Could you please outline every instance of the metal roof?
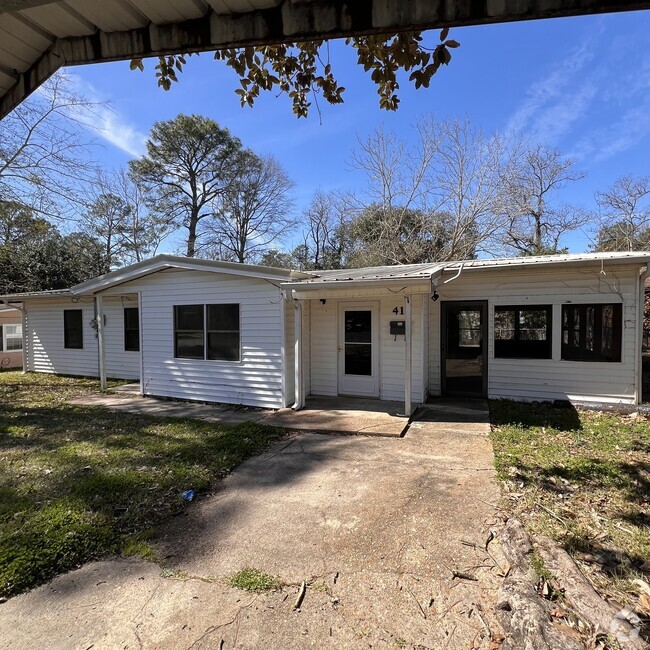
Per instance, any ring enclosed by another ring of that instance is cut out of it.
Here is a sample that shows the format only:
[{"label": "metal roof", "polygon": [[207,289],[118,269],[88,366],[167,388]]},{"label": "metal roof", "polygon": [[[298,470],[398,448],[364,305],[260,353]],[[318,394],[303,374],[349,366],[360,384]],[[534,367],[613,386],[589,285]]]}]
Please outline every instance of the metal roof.
[{"label": "metal roof", "polygon": [[402,30],[425,29],[650,8],[650,0],[527,0],[523,2],[468,2],[464,0],[433,2],[429,0],[350,0],[0,0],[0,118],[17,105],[62,66],[154,56],[173,53],[207,51],[227,47],[341,37],[363,33],[394,33]]},{"label": "metal roof", "polygon": [[402,281],[414,282],[433,279],[444,271],[498,268],[520,268],[534,266],[581,264],[600,262],[645,264],[650,261],[650,252],[603,252],[593,253],[535,256],[525,257],[451,261],[425,264],[399,265],[328,271],[312,271],[312,278],[285,283],[285,287],[299,290],[316,285],[320,287],[347,286],[374,283],[390,283]]},{"label": "metal roof", "polygon": [[72,296],[70,289],[62,289],[58,290],[51,290],[32,292],[24,292],[12,294],[8,294],[4,296],[0,296],[0,300],[18,302],[25,298],[36,299],[48,299],[62,297]]},{"label": "metal roof", "polygon": [[306,272],[256,265],[161,255],[92,279],[68,289],[22,293],[0,296],[0,300],[17,302],[23,299],[48,299],[89,295],[108,288],[161,271],[176,269],[219,272],[277,281],[283,288],[305,290],[315,286],[322,288],[366,285],[421,284],[439,276],[444,272],[501,268],[521,268],[534,266],[579,265],[598,263],[644,265],[650,263],[650,251],[608,252],[454,261],[420,264],[383,266],[352,269],[328,270]]},{"label": "metal roof", "polygon": [[162,254],[91,279],[75,286],[70,290],[73,295],[82,295],[96,292],[161,271],[173,269],[227,273],[228,274],[252,277],[280,282],[310,277],[303,272],[286,269],[249,264],[173,256]]}]

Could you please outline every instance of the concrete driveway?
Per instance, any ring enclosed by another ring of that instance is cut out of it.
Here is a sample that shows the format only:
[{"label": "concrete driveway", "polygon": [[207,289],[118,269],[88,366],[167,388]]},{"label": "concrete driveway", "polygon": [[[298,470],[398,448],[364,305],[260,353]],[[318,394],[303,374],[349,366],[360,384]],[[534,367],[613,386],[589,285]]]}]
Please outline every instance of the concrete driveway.
[{"label": "concrete driveway", "polygon": [[[0,606],[0,648],[349,648],[365,647],[472,648],[487,647],[487,628],[497,630],[492,611],[500,579],[493,560],[482,551],[489,527],[496,522],[494,506],[499,497],[484,405],[443,402],[424,411],[421,419],[414,422],[404,438],[347,437],[302,433],[287,438],[265,453],[242,464],[212,496],[194,504],[162,528],[157,545],[166,567],[138,560],[116,560],[92,563]],[[228,587],[223,579],[247,565],[281,577],[287,586],[278,592],[256,595]],[[310,582],[299,612],[293,609],[301,580]],[[477,581],[453,577],[454,569],[477,577]]]}]

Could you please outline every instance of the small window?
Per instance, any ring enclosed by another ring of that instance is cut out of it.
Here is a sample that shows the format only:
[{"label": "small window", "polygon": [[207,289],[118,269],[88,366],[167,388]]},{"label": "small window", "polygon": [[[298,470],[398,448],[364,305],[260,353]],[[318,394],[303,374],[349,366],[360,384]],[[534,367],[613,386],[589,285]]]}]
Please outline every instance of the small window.
[{"label": "small window", "polygon": [[128,308],[124,308],[124,347],[125,351],[140,351],[139,317],[139,309],[136,307],[130,307]]},{"label": "small window", "polygon": [[69,310],[64,310],[64,347],[68,349],[83,349],[83,313],[81,309],[71,309]]},{"label": "small window", "polygon": [[204,348],[204,305],[183,305],[174,307],[174,339],[175,351],[174,353],[176,358],[198,359],[205,359]]},{"label": "small window", "polygon": [[622,330],[622,304],[586,305],[570,305],[562,306],[562,359],[576,361],[595,361],[620,362],[621,358]]},{"label": "small window", "polygon": [[0,340],[3,344],[3,348],[5,352],[22,351],[22,325],[5,325],[4,328],[0,326]]},{"label": "small window", "polygon": [[552,357],[552,339],[551,334],[552,308],[549,304],[540,306],[504,306],[495,307],[494,320],[494,350],[495,358],[536,358],[547,359]]},{"label": "small window", "polygon": [[240,361],[240,325],[239,304],[216,304],[207,306],[207,358],[211,360]]}]

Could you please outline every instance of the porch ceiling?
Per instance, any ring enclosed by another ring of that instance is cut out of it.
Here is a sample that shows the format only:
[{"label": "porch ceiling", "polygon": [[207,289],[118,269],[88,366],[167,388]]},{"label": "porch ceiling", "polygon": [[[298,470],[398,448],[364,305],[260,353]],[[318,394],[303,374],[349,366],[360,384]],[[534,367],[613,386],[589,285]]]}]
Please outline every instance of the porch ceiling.
[{"label": "porch ceiling", "polygon": [[392,33],[403,30],[425,29],[643,9],[650,9],[650,0],[502,0],[432,2],[426,0],[219,0],[0,0],[0,118],[22,101],[60,67],[182,52],[209,51],[225,47],[339,37],[363,33]]}]

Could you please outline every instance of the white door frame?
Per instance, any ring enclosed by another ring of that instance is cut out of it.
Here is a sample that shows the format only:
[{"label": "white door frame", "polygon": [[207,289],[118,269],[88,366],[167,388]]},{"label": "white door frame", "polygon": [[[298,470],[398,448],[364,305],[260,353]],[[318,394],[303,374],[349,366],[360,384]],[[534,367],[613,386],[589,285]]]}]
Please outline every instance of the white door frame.
[{"label": "white door frame", "polygon": [[[380,313],[378,301],[372,301],[358,302],[350,301],[348,302],[339,302],[337,318],[338,342],[337,348],[338,364],[338,382],[337,394],[342,395],[376,398],[380,397],[380,332],[379,321]],[[371,338],[372,376],[350,375],[345,375],[345,347],[344,316],[346,311],[371,311]]]}]

